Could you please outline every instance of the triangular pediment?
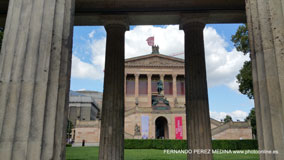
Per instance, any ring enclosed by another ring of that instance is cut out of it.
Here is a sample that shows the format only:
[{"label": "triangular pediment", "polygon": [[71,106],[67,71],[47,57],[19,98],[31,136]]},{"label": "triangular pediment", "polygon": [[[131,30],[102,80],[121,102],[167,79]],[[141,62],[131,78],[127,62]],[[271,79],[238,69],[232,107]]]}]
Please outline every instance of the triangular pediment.
[{"label": "triangular pediment", "polygon": [[125,60],[125,66],[127,67],[133,66],[140,67],[138,66],[145,67],[170,67],[184,67],[184,60],[182,59],[173,57],[160,54],[148,54],[148,55],[131,58]]}]

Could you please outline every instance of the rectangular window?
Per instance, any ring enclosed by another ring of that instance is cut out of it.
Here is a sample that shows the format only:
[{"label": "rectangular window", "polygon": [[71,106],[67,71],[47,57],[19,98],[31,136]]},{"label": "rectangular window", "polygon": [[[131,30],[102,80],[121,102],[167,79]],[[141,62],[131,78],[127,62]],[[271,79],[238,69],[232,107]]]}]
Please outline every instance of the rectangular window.
[{"label": "rectangular window", "polygon": [[126,94],[129,95],[134,95],[135,93],[135,80],[131,79],[127,79],[129,80],[126,80]]},{"label": "rectangular window", "polygon": [[173,93],[173,85],[172,81],[166,81],[165,79],[164,86],[164,94],[167,95],[172,95]]},{"label": "rectangular window", "polygon": [[185,95],[185,85],[184,81],[177,81],[177,95]]},{"label": "rectangular window", "polygon": [[157,92],[157,81],[152,81],[152,92]]},{"label": "rectangular window", "polygon": [[140,79],[139,82],[139,95],[147,95],[148,93],[148,86],[147,79]]}]

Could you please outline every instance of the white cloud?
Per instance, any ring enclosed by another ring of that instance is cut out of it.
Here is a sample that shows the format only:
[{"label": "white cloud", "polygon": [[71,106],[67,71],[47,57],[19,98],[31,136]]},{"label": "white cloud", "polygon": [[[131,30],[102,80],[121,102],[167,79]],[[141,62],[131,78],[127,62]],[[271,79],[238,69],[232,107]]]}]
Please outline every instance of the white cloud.
[{"label": "white cloud", "polygon": [[106,43],[106,39],[104,36],[104,38],[96,40],[93,40],[90,44],[91,51],[92,53],[92,63],[95,65],[99,66],[101,70],[104,70],[105,60],[105,53]]},{"label": "white cloud", "polygon": [[225,115],[230,115],[234,121],[238,120],[243,121],[244,121],[244,120],[248,115],[248,113],[240,110],[237,110],[229,113],[223,112],[210,111],[210,117],[214,119],[219,120],[219,121],[225,118],[227,116]]},{"label": "white cloud", "polygon": [[126,54],[125,57],[127,58],[148,54],[150,54],[152,50],[150,46],[147,45],[146,39],[151,36],[155,36],[155,44],[160,46],[160,53],[168,55],[171,54],[177,53],[184,52],[184,32],[180,30],[179,30],[178,26],[175,26],[171,25],[164,28],[149,26],[138,26],[133,29],[133,30],[126,32],[125,37],[126,37],[125,44],[125,50]]},{"label": "white cloud", "polygon": [[97,32],[94,30],[92,31],[88,34],[89,38],[93,38],[95,33]]},{"label": "white cloud", "polygon": [[86,91],[86,89],[84,88],[80,88],[82,89],[78,89],[77,91]]},{"label": "white cloud", "polygon": [[248,55],[244,56],[241,52],[236,51],[235,47],[232,51],[229,52],[224,48],[228,45],[222,37],[218,34],[214,28],[210,27],[206,27],[204,31],[204,35],[206,58],[206,62],[207,74],[209,86],[210,87],[219,85],[224,84],[231,88],[235,90],[237,90],[238,86],[236,82],[236,78],[235,77],[241,68],[243,64],[243,62],[249,59]]},{"label": "white cloud", "polygon": [[[208,86],[211,87],[221,85],[226,85],[232,89],[236,91],[238,87],[235,76],[236,76],[242,66],[244,61],[249,59],[248,55],[244,56],[243,54],[238,52],[234,48],[231,52],[226,50],[227,45],[228,45],[224,38],[219,35],[214,28],[210,27],[206,27],[204,30],[204,37],[206,57],[207,76]],[[184,52],[184,32],[176,25],[170,25],[162,28],[161,27],[147,26],[137,26],[132,30],[126,32],[125,37],[125,57],[128,58],[152,53],[151,52],[151,47],[146,43],[146,39],[151,36],[155,36],[155,44],[160,45],[160,53],[168,55]],[[91,49],[92,55],[92,65],[96,67],[97,72],[104,69],[105,55],[106,37],[99,39],[95,39],[89,44]],[[103,78],[103,76],[97,76],[93,75],[90,77]],[[94,32],[89,33],[89,37],[93,37]],[[184,55],[176,56],[183,59]],[[90,76],[91,72],[87,75]],[[83,74],[81,77],[83,78]]]},{"label": "white cloud", "polygon": [[77,57],[73,55],[72,58],[72,65],[71,76],[75,78],[84,78],[88,79],[99,80],[103,78],[103,70],[100,69],[102,68],[96,65],[87,63],[82,61]]}]

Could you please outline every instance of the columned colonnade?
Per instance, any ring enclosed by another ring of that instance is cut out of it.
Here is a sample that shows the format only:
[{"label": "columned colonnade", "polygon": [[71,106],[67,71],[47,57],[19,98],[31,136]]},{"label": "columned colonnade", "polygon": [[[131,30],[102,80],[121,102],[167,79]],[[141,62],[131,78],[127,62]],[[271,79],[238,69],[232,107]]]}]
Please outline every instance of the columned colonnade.
[{"label": "columned colonnade", "polygon": [[[146,75],[147,77],[147,95],[150,95],[151,97],[152,91],[152,76],[158,74],[132,74],[126,73],[125,76],[126,82],[125,80],[125,85],[127,85],[128,76],[130,75],[134,75],[135,79],[134,77],[134,94],[136,98],[139,97],[139,88],[140,76],[142,75]],[[163,82],[164,85],[165,83],[165,76],[171,76],[172,80],[172,94],[175,99],[177,96],[177,74],[159,74],[160,80],[164,81]]]},{"label": "columned colonnade", "polygon": [[[26,159],[32,160],[45,159],[61,160],[65,159],[65,134],[70,78],[72,41],[74,9],[74,0],[10,0],[5,28],[3,44],[0,56],[0,154],[2,159],[9,160],[13,159],[17,160]],[[267,154],[261,156],[261,160],[280,160],[284,155],[284,43],[284,0],[247,0],[246,5],[251,47],[251,54],[253,69],[254,86],[258,133],[259,149],[278,150],[279,154],[275,155]],[[102,160],[120,160],[124,158],[124,65],[124,37],[129,25],[128,16],[100,16],[107,32],[106,57],[102,118],[102,122],[99,157]],[[190,149],[211,149],[211,136],[208,101],[203,35],[203,29],[209,15],[200,13],[198,14],[181,14],[180,21],[180,27],[185,31],[185,59],[186,111],[188,145]],[[194,160],[212,160],[212,154],[190,154],[187,159]]]},{"label": "columned colonnade", "polygon": [[[106,57],[106,66],[104,82],[104,86],[101,129],[99,158],[105,160],[118,160],[123,159],[124,139],[123,133],[124,125],[124,79],[124,32],[126,31],[127,17],[121,16],[110,16],[106,22],[109,22],[105,26],[107,34]],[[186,114],[188,145],[190,149],[206,149],[208,150],[212,148],[211,141],[211,135],[209,111],[206,74],[205,57],[203,37],[203,30],[205,26],[206,19],[209,15],[205,14],[193,15],[183,15],[181,22],[181,29],[183,29],[185,33],[185,74],[186,96]],[[194,160],[212,160],[212,154],[190,154],[187,159]],[[139,75],[135,74],[135,96],[138,97],[138,84]],[[149,82],[152,76],[148,74],[147,81]],[[164,81],[164,75],[160,75],[160,80]],[[148,88],[150,88],[151,83],[148,83]],[[110,27],[117,28],[110,30]],[[148,92],[153,90],[151,88]],[[188,76],[190,72],[191,76]]]}]

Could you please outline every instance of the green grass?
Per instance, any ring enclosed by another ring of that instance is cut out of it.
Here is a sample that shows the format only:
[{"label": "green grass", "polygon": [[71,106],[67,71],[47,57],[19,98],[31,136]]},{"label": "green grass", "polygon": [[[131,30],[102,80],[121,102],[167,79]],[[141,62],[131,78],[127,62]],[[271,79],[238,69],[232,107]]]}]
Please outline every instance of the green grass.
[{"label": "green grass", "polygon": [[[186,158],[186,154],[164,154],[163,150],[151,149],[125,149],[125,160],[185,160]],[[67,147],[66,152],[66,160],[98,160],[98,154],[99,148],[97,147]],[[215,154],[214,156],[214,160],[258,160],[258,155],[248,154],[249,155],[241,154]]]}]

